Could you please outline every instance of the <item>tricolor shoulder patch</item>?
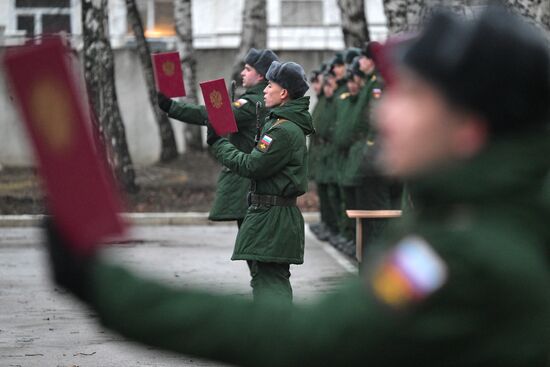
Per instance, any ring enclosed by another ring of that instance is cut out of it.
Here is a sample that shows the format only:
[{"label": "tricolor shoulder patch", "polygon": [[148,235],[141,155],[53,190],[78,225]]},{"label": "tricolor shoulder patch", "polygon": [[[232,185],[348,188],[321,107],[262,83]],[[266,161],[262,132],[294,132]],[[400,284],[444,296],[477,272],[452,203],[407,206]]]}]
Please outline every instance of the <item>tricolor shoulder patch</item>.
[{"label": "tricolor shoulder patch", "polygon": [[426,298],[438,289],[445,283],[448,273],[447,265],[423,238],[416,236],[410,236],[401,240],[392,251],[377,267],[371,277],[370,284],[376,297],[381,301],[393,308],[400,308],[421,301]]},{"label": "tricolor shoulder patch", "polygon": [[273,140],[273,138],[266,134],[267,135],[264,135],[258,143],[257,148],[259,150],[264,153],[268,151],[271,144],[272,144]]},{"label": "tricolor shoulder patch", "polygon": [[382,94],[382,90],[379,88],[373,88],[372,93],[373,98],[378,99],[380,98]]},{"label": "tricolor shoulder patch", "polygon": [[234,102],[233,101],[233,106],[237,108],[239,108],[243,106],[245,104],[249,102],[245,99],[240,99],[238,100]]}]

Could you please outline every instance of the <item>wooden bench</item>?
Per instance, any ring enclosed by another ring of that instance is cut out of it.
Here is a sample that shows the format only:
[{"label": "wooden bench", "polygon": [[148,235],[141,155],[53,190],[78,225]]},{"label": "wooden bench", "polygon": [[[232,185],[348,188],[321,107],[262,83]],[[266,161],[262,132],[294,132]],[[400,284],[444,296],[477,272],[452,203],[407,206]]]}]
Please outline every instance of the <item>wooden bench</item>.
[{"label": "wooden bench", "polygon": [[382,219],[397,218],[402,215],[402,210],[346,210],[347,217],[356,219],[356,257],[359,263],[362,261],[363,251],[362,245],[363,239],[366,234],[363,233],[363,220],[368,219]]}]

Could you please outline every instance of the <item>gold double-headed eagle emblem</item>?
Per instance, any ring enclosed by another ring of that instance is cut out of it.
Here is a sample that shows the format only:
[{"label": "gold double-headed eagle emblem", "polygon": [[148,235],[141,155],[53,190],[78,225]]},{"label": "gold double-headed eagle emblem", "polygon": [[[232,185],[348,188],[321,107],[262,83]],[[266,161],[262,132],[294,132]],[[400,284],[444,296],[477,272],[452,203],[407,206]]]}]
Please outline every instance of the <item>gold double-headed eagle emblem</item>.
[{"label": "gold double-headed eagle emblem", "polygon": [[162,69],[165,75],[170,76],[174,75],[175,71],[175,66],[173,62],[171,61],[165,61],[162,65]]},{"label": "gold double-headed eagle emblem", "polygon": [[213,90],[209,95],[210,101],[213,107],[217,109],[218,109],[222,106],[223,102],[223,99],[221,93],[217,90]]},{"label": "gold double-headed eagle emblem", "polygon": [[69,147],[72,140],[74,112],[73,108],[70,104],[70,96],[66,87],[55,78],[50,76],[46,76],[32,83],[29,100],[31,117],[39,133],[49,147],[56,152],[61,152],[65,150]]}]

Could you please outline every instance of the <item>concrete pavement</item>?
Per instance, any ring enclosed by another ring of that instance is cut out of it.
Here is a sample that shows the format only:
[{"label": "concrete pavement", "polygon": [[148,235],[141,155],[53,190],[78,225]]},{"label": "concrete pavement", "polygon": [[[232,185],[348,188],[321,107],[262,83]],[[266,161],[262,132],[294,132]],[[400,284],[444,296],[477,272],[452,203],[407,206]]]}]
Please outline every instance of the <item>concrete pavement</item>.
[{"label": "concrete pavement", "polygon": [[[27,227],[0,227],[0,366],[42,367],[47,366],[91,366],[158,366],[162,367],[181,366],[222,366],[221,364],[173,354],[129,342],[120,336],[102,328],[93,314],[58,289],[50,282],[39,228]],[[137,226],[130,235],[131,240],[127,244],[114,246],[108,251],[110,255],[131,268],[175,286],[208,288],[213,291],[250,297],[248,270],[244,262],[229,261],[236,232],[236,226]],[[310,233],[306,231],[306,257],[304,265],[291,267],[296,302],[308,302],[332,289],[353,273],[355,267],[327,245],[317,242]]]}]

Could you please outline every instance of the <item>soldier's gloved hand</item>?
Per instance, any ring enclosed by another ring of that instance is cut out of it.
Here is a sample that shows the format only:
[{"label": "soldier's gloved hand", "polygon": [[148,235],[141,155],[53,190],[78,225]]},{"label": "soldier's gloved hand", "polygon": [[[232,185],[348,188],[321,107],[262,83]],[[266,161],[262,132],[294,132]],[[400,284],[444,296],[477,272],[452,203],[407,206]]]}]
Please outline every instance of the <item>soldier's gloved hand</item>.
[{"label": "soldier's gloved hand", "polygon": [[171,106],[173,102],[172,99],[171,99],[167,97],[161,92],[157,91],[157,98],[158,104],[161,110],[167,113],[169,113]]},{"label": "soldier's gloved hand", "polygon": [[52,218],[47,218],[44,223],[46,242],[52,273],[55,283],[72,293],[84,302],[91,302],[89,291],[91,265],[93,261],[93,255],[87,256],[77,254],[68,247],[66,241],[62,238],[62,234],[58,231]]},{"label": "soldier's gloved hand", "polygon": [[220,136],[216,134],[215,130],[213,128],[210,123],[207,123],[207,143],[209,146],[213,145],[216,141],[220,139]]}]

